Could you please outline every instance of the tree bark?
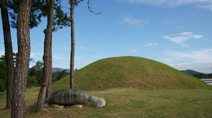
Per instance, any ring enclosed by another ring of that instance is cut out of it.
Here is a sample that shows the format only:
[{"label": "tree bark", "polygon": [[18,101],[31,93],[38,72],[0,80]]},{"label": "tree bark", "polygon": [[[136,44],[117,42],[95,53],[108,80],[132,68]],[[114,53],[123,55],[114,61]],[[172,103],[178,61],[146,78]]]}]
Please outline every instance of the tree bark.
[{"label": "tree bark", "polygon": [[[52,38],[51,36],[50,43],[50,47],[49,60],[49,74],[48,78],[49,76],[48,83],[48,84],[46,92],[46,98],[50,98],[50,94],[52,93]],[[48,17],[52,18],[49,16],[48,16]],[[53,19],[53,14],[52,17]],[[54,12],[53,10],[52,12]],[[51,33],[52,35],[52,32]]]},{"label": "tree bark", "polygon": [[13,53],[11,37],[10,28],[8,13],[7,7],[6,4],[6,0],[1,0],[1,11],[2,21],[4,36],[5,53],[6,58],[7,74],[7,94],[6,105],[6,109],[11,107],[12,103],[12,98],[13,84],[14,70],[14,66]]},{"label": "tree bark", "polygon": [[70,13],[72,22],[71,20],[71,54],[70,69],[70,88],[74,88],[74,61],[75,47],[75,36],[74,21],[74,9],[75,5],[74,1],[76,0],[71,0],[70,5],[71,6],[70,10],[71,12]]},{"label": "tree bark", "polygon": [[13,86],[12,108],[11,113],[11,117],[14,118],[24,118],[26,117],[25,100],[25,95],[26,85],[28,77],[28,73],[30,57],[30,33],[29,29],[30,25],[30,20],[31,4],[32,0],[20,0],[19,2],[17,22],[17,34],[18,50],[17,61],[16,66],[14,79]]},{"label": "tree bark", "polygon": [[[46,98],[50,98],[50,94],[52,93],[52,37],[51,35],[49,46],[50,49],[48,50],[50,50],[49,55],[49,76],[47,77],[49,77],[48,81],[48,85],[46,91]],[[50,13],[48,16],[48,20],[50,18],[54,19],[53,18],[54,13],[53,15],[54,11],[54,9],[52,9],[49,11],[53,13],[51,15],[53,16],[50,16]],[[53,20],[52,21],[51,25],[52,23],[53,25]],[[52,2],[54,3],[55,1],[55,0]],[[51,34],[52,36],[52,32],[51,30]]]},{"label": "tree bark", "polygon": [[49,61],[49,75],[48,84],[46,92],[46,98],[50,98],[50,96],[52,92],[52,39],[51,37],[50,47],[50,51],[49,55],[50,53],[49,58],[50,58]]},{"label": "tree bark", "polygon": [[[47,4],[50,4],[49,10],[48,17],[47,16],[48,20],[47,29],[44,30],[45,35],[44,48],[44,54],[43,58],[44,62],[44,74],[41,87],[40,90],[37,101],[37,107],[36,111],[39,112],[44,111],[44,105],[45,93],[49,82],[48,82],[50,78],[49,75],[51,72],[49,71],[52,71],[51,64],[52,60],[51,59],[51,54],[52,50],[51,52],[52,35],[52,30],[53,18],[54,8],[54,4],[55,0],[50,0],[50,3]],[[47,2],[49,2],[48,0]]]}]

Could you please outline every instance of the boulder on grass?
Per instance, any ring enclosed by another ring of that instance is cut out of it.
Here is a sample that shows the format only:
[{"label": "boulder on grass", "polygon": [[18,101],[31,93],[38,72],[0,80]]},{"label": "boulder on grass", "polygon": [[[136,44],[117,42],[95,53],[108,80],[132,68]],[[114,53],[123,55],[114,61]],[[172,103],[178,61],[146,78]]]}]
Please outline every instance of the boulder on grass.
[{"label": "boulder on grass", "polygon": [[94,104],[94,107],[97,108],[101,108],[105,106],[106,102],[103,98],[99,98]]},{"label": "boulder on grass", "polygon": [[[44,107],[48,107],[50,103],[50,98],[46,98],[44,101]],[[35,107],[37,107],[37,100],[34,104]]]},{"label": "boulder on grass", "polygon": [[64,89],[55,91],[50,95],[50,99],[51,103],[61,105],[74,105],[83,104],[87,102],[88,102],[89,98],[89,95],[85,92],[79,89],[72,88],[70,89]]},{"label": "boulder on grass", "polygon": [[95,96],[90,96],[89,99],[90,102],[95,102],[99,100],[101,98],[99,98]]}]

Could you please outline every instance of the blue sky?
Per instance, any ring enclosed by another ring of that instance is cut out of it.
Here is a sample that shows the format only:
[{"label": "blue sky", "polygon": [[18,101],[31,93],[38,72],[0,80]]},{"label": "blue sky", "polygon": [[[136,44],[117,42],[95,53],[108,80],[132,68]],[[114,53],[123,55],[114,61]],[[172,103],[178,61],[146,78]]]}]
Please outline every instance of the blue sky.
[{"label": "blue sky", "polygon": [[[75,68],[79,69],[91,63],[103,58],[123,56],[135,56],[142,57],[158,61],[166,64],[179,70],[193,69],[194,70],[206,73],[212,73],[212,0],[90,0],[91,4],[90,6],[93,11],[98,12],[102,11],[101,15],[95,15],[89,12],[87,5],[87,1],[80,3],[75,9],[75,37],[76,41],[75,54]],[[71,46],[70,31],[71,27],[67,27],[53,33],[53,67],[68,68],[70,67],[70,52]],[[42,60],[44,39],[44,35],[43,31],[46,27],[46,18],[43,18],[41,24],[36,28],[30,29],[31,45],[31,58],[35,59],[35,61]],[[2,22],[0,17],[0,55],[4,54],[4,47],[2,26]],[[13,47],[13,51],[17,52],[17,35],[15,29],[11,29]],[[62,0],[63,9],[68,13],[69,11],[69,7],[68,0]],[[31,68],[36,63],[30,63]]]}]

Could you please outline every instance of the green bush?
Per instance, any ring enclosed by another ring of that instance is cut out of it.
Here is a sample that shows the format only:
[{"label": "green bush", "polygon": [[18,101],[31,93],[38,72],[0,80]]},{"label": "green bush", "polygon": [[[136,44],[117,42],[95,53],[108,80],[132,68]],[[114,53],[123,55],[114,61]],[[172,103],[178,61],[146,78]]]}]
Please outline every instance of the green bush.
[{"label": "green bush", "polygon": [[5,86],[7,81],[7,70],[5,62],[0,61],[0,71],[1,69],[0,74],[0,91],[4,91],[5,90]]},{"label": "green bush", "polygon": [[5,81],[0,79],[0,90],[2,93],[5,89],[5,86],[6,82]]},{"label": "green bush", "polygon": [[37,80],[35,76],[29,76],[28,79],[27,83],[27,87],[34,86],[40,86],[40,85]]}]

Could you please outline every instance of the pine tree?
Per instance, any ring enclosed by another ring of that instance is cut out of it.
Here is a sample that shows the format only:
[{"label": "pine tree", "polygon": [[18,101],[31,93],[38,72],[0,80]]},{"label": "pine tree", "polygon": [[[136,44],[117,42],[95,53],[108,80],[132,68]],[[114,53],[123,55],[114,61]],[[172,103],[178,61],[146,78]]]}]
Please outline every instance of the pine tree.
[{"label": "pine tree", "polygon": [[5,52],[6,61],[7,71],[7,95],[6,104],[6,108],[10,108],[12,103],[12,92],[13,88],[12,83],[13,85],[14,69],[13,53],[11,37],[10,28],[8,13],[6,2],[6,0],[0,0],[1,3],[0,4],[1,9],[2,21],[4,36]]},{"label": "pine tree", "polygon": [[24,118],[26,117],[25,98],[25,93],[26,85],[28,77],[28,73],[30,57],[30,34],[29,30],[31,5],[32,0],[20,0],[22,1],[18,1],[18,9],[17,26],[17,30],[18,50],[17,61],[16,66],[14,79],[13,86],[12,104],[11,117],[13,118]]}]

